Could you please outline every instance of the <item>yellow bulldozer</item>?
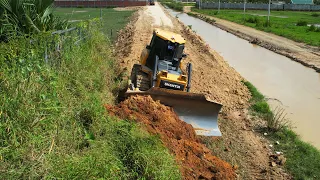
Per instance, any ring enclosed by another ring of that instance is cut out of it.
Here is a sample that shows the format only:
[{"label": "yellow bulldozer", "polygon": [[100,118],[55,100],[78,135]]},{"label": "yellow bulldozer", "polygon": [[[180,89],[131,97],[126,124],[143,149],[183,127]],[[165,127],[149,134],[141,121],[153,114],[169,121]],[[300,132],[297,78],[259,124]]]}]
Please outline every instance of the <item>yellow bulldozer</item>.
[{"label": "yellow bulldozer", "polygon": [[131,77],[128,84],[128,88],[125,94],[126,97],[133,95],[149,95],[154,99],[167,106],[172,107],[180,119],[192,125],[198,135],[211,136],[221,136],[217,120],[218,114],[222,107],[221,104],[210,101],[203,94],[190,93],[191,84],[192,66],[191,62],[187,64],[186,70],[183,70],[181,61],[187,55],[184,54],[185,40],[181,35],[160,29],[155,29],[150,44],[142,51],[139,64],[134,64],[131,73]]}]

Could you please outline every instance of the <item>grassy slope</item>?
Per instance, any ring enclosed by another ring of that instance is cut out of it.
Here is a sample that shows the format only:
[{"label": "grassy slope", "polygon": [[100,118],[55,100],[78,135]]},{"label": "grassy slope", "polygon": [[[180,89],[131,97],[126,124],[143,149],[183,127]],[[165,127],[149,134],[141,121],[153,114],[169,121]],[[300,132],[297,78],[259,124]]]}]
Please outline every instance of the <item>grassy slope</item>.
[{"label": "grassy slope", "polygon": [[[90,35],[84,43],[60,53],[59,58],[55,58],[52,62],[62,62],[50,67],[44,63],[43,54],[45,43],[43,37],[49,38],[52,36],[44,35],[32,38],[40,39],[39,43],[31,45],[29,39],[16,39],[6,44],[0,44],[0,88],[1,92],[0,101],[0,178],[5,179],[40,179],[44,178],[81,179],[115,178],[122,179],[136,179],[140,178],[149,179],[180,179],[180,174],[173,158],[157,137],[151,136],[136,125],[127,121],[119,120],[110,117],[105,111],[103,104],[112,104],[114,99],[112,92],[120,83],[116,70],[117,65],[112,58],[110,44],[106,35],[92,25]],[[122,20],[119,20],[121,12],[116,20],[112,15],[106,21],[117,30],[125,25],[128,20],[123,17],[127,17],[133,12],[123,12]]]},{"label": "grassy slope", "polygon": [[[193,11],[201,13],[219,18],[224,19],[251,27],[260,30],[273,33],[277,35],[285,37],[299,42],[303,42],[315,46],[320,46],[320,32],[308,31],[309,27],[307,26],[296,26],[297,21],[305,21],[309,24],[320,24],[320,16],[316,17],[312,16],[313,12],[307,12],[285,11],[272,11],[271,14],[272,16],[270,17],[271,27],[264,27],[262,24],[266,22],[267,18],[266,16],[258,16],[252,14],[267,15],[267,11],[249,10],[246,11],[246,19],[250,18],[257,18],[259,22],[257,23],[250,23],[248,22],[244,23],[244,16],[242,10],[221,10],[219,14],[216,14],[217,10],[200,10],[193,7]],[[276,16],[282,16],[287,18],[274,17]]]},{"label": "grassy slope", "polygon": [[[320,179],[320,151],[311,145],[302,141],[298,135],[288,128],[286,128],[276,132],[271,132],[269,136],[267,136],[274,144],[275,151],[283,152],[287,160],[285,166],[288,171],[293,175],[295,179]],[[250,91],[252,95],[251,104],[252,102],[251,110],[259,115],[263,117],[267,114],[271,112],[268,105],[263,96],[252,84],[248,82],[244,82]],[[280,143],[279,145],[274,142],[279,141]]]}]

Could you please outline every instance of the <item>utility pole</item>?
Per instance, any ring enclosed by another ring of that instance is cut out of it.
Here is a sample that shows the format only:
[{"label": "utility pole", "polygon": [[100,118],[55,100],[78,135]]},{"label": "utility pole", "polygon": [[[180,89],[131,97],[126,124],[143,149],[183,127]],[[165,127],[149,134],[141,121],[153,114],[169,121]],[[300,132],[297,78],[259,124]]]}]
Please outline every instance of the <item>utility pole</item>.
[{"label": "utility pole", "polygon": [[246,0],[244,0],[244,23],[245,21],[245,16],[246,4]]},{"label": "utility pole", "polygon": [[271,0],[269,0],[268,11],[268,19],[267,17],[268,27],[270,23],[270,12]]},{"label": "utility pole", "polygon": [[220,13],[220,0],[219,0],[218,13]]}]

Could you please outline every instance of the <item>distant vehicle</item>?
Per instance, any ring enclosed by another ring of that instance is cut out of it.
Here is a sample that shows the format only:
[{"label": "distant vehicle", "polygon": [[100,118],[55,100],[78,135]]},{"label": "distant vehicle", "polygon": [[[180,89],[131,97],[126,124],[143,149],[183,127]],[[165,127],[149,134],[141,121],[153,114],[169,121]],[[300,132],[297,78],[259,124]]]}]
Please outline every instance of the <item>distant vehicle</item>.
[{"label": "distant vehicle", "polygon": [[149,5],[155,5],[155,4],[154,0],[149,0]]}]

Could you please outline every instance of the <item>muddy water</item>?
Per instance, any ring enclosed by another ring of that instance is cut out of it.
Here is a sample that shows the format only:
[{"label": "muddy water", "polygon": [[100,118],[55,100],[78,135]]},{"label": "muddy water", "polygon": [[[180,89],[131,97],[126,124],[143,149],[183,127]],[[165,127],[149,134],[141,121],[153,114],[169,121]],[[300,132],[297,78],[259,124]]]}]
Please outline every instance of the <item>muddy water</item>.
[{"label": "muddy water", "polygon": [[280,104],[288,113],[287,117],[289,118],[295,128],[294,130],[301,136],[304,141],[311,143],[320,149],[320,75],[313,70],[291,60],[266,49],[253,45],[248,42],[196,18],[168,10],[175,18],[176,16],[186,25],[192,25],[192,29],[208,43],[210,47],[222,55],[227,62],[233,67],[245,78],[253,84],[268,98],[278,99],[280,103],[274,103],[277,101],[270,101],[271,106],[274,108]]}]

